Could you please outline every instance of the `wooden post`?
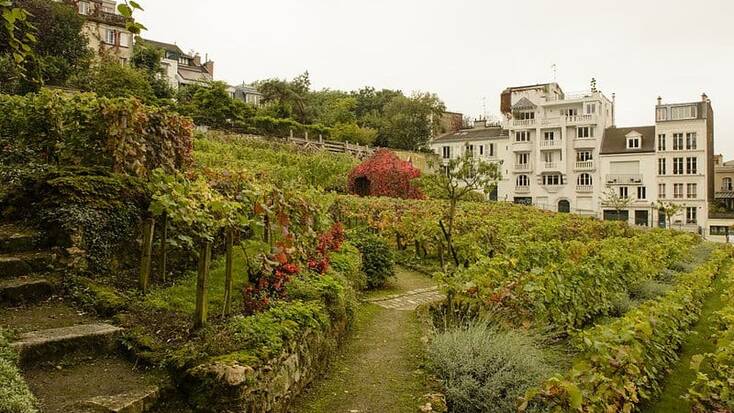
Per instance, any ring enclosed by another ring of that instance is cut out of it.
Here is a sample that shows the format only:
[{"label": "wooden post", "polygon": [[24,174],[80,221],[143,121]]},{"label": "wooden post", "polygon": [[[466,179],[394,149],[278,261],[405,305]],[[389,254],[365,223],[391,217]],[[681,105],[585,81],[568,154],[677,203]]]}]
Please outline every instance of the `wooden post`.
[{"label": "wooden post", "polygon": [[445,259],[443,242],[442,242],[439,237],[438,242],[438,250],[440,261],[442,271],[445,271],[446,266],[445,265]]},{"label": "wooden post", "polygon": [[289,140],[292,140],[294,135],[293,133],[293,129],[289,129]]},{"label": "wooden post", "polygon": [[225,317],[229,315],[231,310],[231,303],[233,284],[233,278],[232,274],[233,268],[233,242],[234,234],[232,229],[228,229],[226,233],[226,252],[225,275],[224,307],[223,314]]},{"label": "wooden post", "polygon": [[166,267],[167,263],[167,250],[168,228],[168,216],[164,212],[162,220],[162,232],[160,244],[159,261],[159,276],[161,281],[165,282],[167,279],[167,271]]},{"label": "wooden post", "polygon": [[194,323],[194,328],[200,328],[206,325],[208,314],[208,303],[207,294],[209,269],[211,257],[211,243],[206,241],[201,248],[199,259],[196,296],[196,305]]},{"label": "wooden post", "polygon": [[308,142],[309,136],[308,132],[306,129],[305,134],[305,138]]},{"label": "wooden post", "polygon": [[154,232],[155,220],[152,218],[148,218],[144,221],[142,245],[142,255],[140,271],[139,286],[140,290],[145,294],[149,288],[152,256],[153,232]]}]

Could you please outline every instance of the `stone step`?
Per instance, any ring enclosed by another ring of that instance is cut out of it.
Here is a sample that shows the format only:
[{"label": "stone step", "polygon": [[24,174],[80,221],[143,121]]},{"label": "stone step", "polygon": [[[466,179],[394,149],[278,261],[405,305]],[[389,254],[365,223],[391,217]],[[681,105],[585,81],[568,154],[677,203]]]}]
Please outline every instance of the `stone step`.
[{"label": "stone step", "polygon": [[118,345],[118,341],[123,329],[109,324],[97,323],[35,331],[22,334],[11,345],[20,355],[21,364],[26,366],[43,362],[55,361],[73,354],[108,354],[116,352]]},{"label": "stone step", "polygon": [[50,297],[55,292],[56,286],[54,282],[46,278],[39,278],[21,277],[5,280],[0,280],[0,304],[6,304],[13,305],[25,303],[34,303]]},{"label": "stone step", "polygon": [[55,257],[53,253],[45,251],[40,252],[6,253],[0,255],[0,278],[8,278],[28,275],[35,272],[45,272],[51,269]]},{"label": "stone step", "polygon": [[11,224],[6,224],[4,225],[0,225],[0,252],[6,253],[9,252],[18,252],[31,251],[37,248],[40,244],[41,236],[39,232],[35,230]]},{"label": "stone step", "polygon": [[144,413],[150,411],[156,404],[160,396],[160,390],[158,386],[151,386],[142,389],[111,396],[97,396],[83,403],[82,406],[85,412],[94,413]]}]

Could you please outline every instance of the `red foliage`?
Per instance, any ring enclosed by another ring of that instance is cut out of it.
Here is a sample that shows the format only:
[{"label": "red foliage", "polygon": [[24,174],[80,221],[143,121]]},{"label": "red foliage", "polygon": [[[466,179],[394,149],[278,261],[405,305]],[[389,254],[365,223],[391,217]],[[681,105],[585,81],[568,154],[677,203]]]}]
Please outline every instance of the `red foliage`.
[{"label": "red foliage", "polygon": [[320,236],[318,245],[316,249],[316,255],[308,259],[308,265],[311,270],[320,274],[324,274],[328,270],[330,262],[329,258],[329,254],[340,249],[345,239],[344,229],[341,223],[337,223],[332,226],[330,230]]},{"label": "red foliage", "polygon": [[425,195],[410,182],[414,179],[420,177],[421,172],[410,163],[402,160],[394,153],[386,149],[380,149],[370,158],[352,170],[349,176],[349,192],[362,196],[382,196],[407,199],[424,199]]}]

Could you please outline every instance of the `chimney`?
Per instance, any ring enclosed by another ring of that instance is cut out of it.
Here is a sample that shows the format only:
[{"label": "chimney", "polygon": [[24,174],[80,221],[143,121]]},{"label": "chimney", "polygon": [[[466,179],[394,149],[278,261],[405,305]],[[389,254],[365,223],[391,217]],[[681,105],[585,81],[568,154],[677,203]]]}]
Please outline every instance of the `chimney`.
[{"label": "chimney", "polygon": [[486,128],[487,126],[487,120],[482,118],[478,119],[477,118],[474,122],[474,128]]},{"label": "chimney", "polygon": [[662,105],[662,98],[659,96],[658,95],[657,102],[658,106],[661,105]]},{"label": "chimney", "polygon": [[193,62],[194,66],[200,66],[201,64],[201,58],[199,54],[197,53],[196,53],[193,58]]},{"label": "chimney", "polygon": [[204,63],[204,66],[207,71],[212,77],[213,79],[214,75],[214,62],[212,61],[206,60],[208,61]]},{"label": "chimney", "polygon": [[703,93],[702,96],[702,101],[704,102],[708,102],[708,97],[706,93]]}]

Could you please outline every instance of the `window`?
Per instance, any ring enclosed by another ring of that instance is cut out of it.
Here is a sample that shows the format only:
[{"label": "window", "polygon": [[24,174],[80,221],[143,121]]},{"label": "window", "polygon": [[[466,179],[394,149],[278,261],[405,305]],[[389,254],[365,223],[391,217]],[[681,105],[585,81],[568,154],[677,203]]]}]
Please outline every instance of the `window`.
[{"label": "window", "polygon": [[560,175],[543,175],[543,185],[548,186],[554,186],[561,185],[562,183],[562,179]]},{"label": "window", "polygon": [[710,229],[710,235],[720,236],[724,236],[730,234],[730,232],[729,227],[725,226],[711,226]]},{"label": "window", "polygon": [[465,152],[469,154],[471,155],[469,156],[473,156],[475,152],[474,149],[474,145],[471,144],[467,144],[465,147]]},{"label": "window", "polygon": [[526,175],[519,175],[517,178],[516,183],[518,187],[527,187],[530,185],[530,181],[528,176]]},{"label": "window", "polygon": [[666,170],[666,159],[664,158],[659,158],[658,161],[658,174],[660,175],[664,175],[667,173]]},{"label": "window", "polygon": [[518,114],[518,118],[521,120],[530,120],[535,119],[535,112],[521,112],[519,113]]},{"label": "window", "polygon": [[78,4],[79,10],[79,14],[86,15],[92,14],[91,13],[91,9],[90,4],[86,1],[80,1]]},{"label": "window", "polygon": [[483,145],[479,145],[479,155],[482,156],[485,154],[485,146]]},{"label": "window", "polygon": [[722,191],[732,191],[734,186],[732,178],[728,177],[724,177],[722,181]]},{"label": "window", "polygon": [[682,157],[680,158],[673,158],[673,174],[676,175],[683,175],[684,171],[683,166],[683,159]]},{"label": "window", "polygon": [[666,135],[664,134],[659,134],[658,137],[658,151],[665,151],[666,149]]},{"label": "window", "polygon": [[543,155],[544,162],[548,163],[552,163],[553,161],[553,152],[544,152]]},{"label": "window", "polygon": [[677,183],[675,184],[674,185],[674,192],[673,197],[676,199],[682,199],[683,197],[683,184],[681,183]]},{"label": "window", "polygon": [[104,38],[105,43],[109,44],[114,45],[116,44],[117,34],[114,30],[108,29],[105,32],[105,40]]},{"label": "window", "polygon": [[451,157],[451,150],[450,146],[443,146],[442,149],[442,155],[443,159],[450,159]]},{"label": "window", "polygon": [[517,155],[517,161],[518,165],[527,165],[529,162],[529,153],[520,153],[518,154]]},{"label": "window", "polygon": [[586,106],[586,114],[590,115],[596,113],[596,104],[594,103],[587,103]]},{"label": "window", "polygon": [[695,157],[687,157],[686,160],[687,174],[697,174],[697,158]]},{"label": "window", "polygon": [[120,46],[123,47],[130,47],[129,37],[130,36],[124,33],[118,33],[119,43]]},{"label": "window", "polygon": [[696,224],[697,222],[697,208],[695,207],[687,207],[686,210],[686,223],[689,224]]},{"label": "window", "polygon": [[561,110],[561,114],[564,116],[570,117],[571,116],[577,116],[578,114],[578,110],[575,108],[569,108],[567,109],[563,109]]},{"label": "window", "polygon": [[619,187],[619,197],[623,199],[628,199],[629,197],[628,191],[628,187]]},{"label": "window", "polygon": [[667,113],[667,108],[663,107],[664,108],[657,108],[656,113],[656,120],[659,121],[664,121],[668,120]]},{"label": "window", "polygon": [[647,198],[646,195],[646,187],[637,187],[637,199],[641,200],[645,200]]},{"label": "window", "polygon": [[673,150],[682,150],[684,149],[683,140],[683,134],[681,133],[677,133],[673,134]]},{"label": "window", "polygon": [[495,155],[495,145],[496,144],[492,143],[488,145],[489,153],[489,157],[494,157]]},{"label": "window", "polygon": [[640,147],[640,137],[631,137],[627,139],[627,149],[639,149]]},{"label": "window", "polygon": [[578,186],[592,186],[593,182],[592,176],[588,173],[584,173],[578,176],[577,182]]},{"label": "window", "polygon": [[696,133],[687,133],[686,136],[686,149],[689,150],[696,150],[697,148],[697,138]]},{"label": "window", "polygon": [[189,59],[185,57],[181,56],[178,59],[179,64],[185,65],[189,65]]},{"label": "window", "polygon": [[591,151],[580,151],[578,152],[577,153],[577,162],[585,162],[593,160],[593,156]]},{"label": "window", "polygon": [[529,131],[516,131],[515,134],[515,141],[518,142],[529,142],[530,140],[530,135]]},{"label": "window", "polygon": [[577,138],[593,138],[594,136],[594,127],[586,126],[584,127],[578,127],[577,130]]},{"label": "window", "polygon": [[658,198],[663,199],[667,198],[666,197],[666,184],[663,183],[658,185]]},{"label": "window", "polygon": [[549,131],[544,133],[544,140],[549,141],[553,141],[555,136],[553,131]]},{"label": "window", "polygon": [[689,199],[693,199],[697,197],[697,184],[693,183],[689,183],[688,185],[687,183],[687,198]]},{"label": "window", "polygon": [[677,106],[671,108],[671,120],[692,119],[697,117],[697,105],[688,105],[686,106]]}]

